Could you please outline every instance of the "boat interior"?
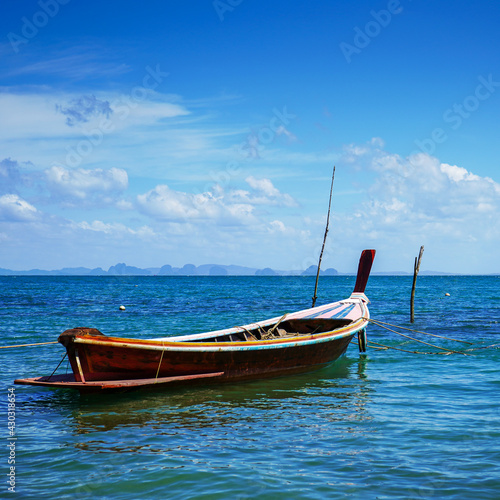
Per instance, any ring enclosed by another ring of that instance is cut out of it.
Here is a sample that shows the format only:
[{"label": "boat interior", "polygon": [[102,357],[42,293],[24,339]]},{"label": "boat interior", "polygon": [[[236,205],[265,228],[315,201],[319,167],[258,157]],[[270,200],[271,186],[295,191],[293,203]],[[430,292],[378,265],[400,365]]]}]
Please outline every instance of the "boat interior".
[{"label": "boat interior", "polygon": [[[317,318],[286,319],[286,314],[276,322],[268,324],[255,324],[237,327],[221,332],[208,332],[205,334],[199,334],[168,338],[163,339],[178,342],[196,342],[201,343],[214,342],[236,342],[259,341],[310,335],[335,331],[352,323],[351,319],[339,318],[323,319]],[[66,331],[61,334],[58,339],[60,343],[66,346],[70,343],[72,338],[76,336],[107,337],[97,329],[84,327],[78,327]]]},{"label": "boat interior", "polygon": [[265,326],[256,325],[251,328],[242,327],[242,326],[235,328],[238,330],[224,335],[194,339],[189,342],[233,342],[256,341],[268,340],[329,332],[339,328],[344,327],[350,324],[353,320],[347,319],[297,319],[285,320],[284,317],[277,322],[273,324]]}]

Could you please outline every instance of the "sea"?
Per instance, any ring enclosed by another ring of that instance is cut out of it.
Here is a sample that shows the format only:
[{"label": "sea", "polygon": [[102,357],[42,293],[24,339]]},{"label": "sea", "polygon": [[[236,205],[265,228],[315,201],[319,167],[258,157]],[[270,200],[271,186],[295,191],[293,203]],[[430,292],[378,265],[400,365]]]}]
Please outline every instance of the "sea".
[{"label": "sea", "polygon": [[[374,276],[370,278],[366,291],[372,318],[380,323],[370,325],[367,332],[370,343],[366,354],[361,354],[353,341],[344,357],[329,366],[303,374],[254,381],[110,395],[81,395],[76,391],[13,385],[16,378],[50,375],[65,354],[60,344],[2,348],[8,346],[56,341],[61,331],[78,326],[95,327],[106,335],[145,338],[200,332],[230,327],[310,307],[315,277],[239,277],[235,276],[165,277],[161,276],[121,277],[0,277],[0,402],[3,443],[0,453],[2,476],[0,498],[67,499],[323,499],[500,499],[500,276],[418,276],[415,298],[415,322],[410,324],[411,276]],[[349,297],[356,279],[352,276],[320,277],[317,305]],[[56,373],[65,373],[68,368],[65,359]]]}]

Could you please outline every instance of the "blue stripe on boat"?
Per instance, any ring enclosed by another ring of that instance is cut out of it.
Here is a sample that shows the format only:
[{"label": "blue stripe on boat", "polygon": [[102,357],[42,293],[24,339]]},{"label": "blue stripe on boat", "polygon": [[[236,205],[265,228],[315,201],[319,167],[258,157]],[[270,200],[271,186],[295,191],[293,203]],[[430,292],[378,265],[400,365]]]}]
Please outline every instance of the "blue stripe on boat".
[{"label": "blue stripe on boat", "polygon": [[354,309],[355,305],[356,304],[351,304],[350,306],[331,317],[334,318],[343,318],[346,316]]},{"label": "blue stripe on boat", "polygon": [[308,319],[315,318],[329,312],[331,312],[344,306],[344,304],[339,304],[337,305],[333,306],[335,307],[328,308],[320,312],[319,312],[303,317]]}]

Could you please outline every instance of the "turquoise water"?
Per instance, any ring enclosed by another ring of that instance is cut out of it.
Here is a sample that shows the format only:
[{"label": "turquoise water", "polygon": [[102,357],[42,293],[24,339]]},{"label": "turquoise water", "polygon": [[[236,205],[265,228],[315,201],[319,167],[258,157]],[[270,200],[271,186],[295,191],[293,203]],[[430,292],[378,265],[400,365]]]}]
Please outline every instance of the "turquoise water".
[{"label": "turquoise water", "polygon": [[[240,499],[410,498],[500,499],[500,277],[420,277],[417,284],[415,329],[473,342],[474,346],[418,335],[419,339],[457,350],[494,345],[462,355],[415,354],[396,350],[371,350],[361,357],[354,342],[343,359],[325,369],[305,374],[248,383],[113,395],[81,396],[76,392],[12,385],[15,378],[50,374],[64,354],[60,344],[0,350],[2,389],[0,396],[5,444],[9,443],[7,419],[8,389],[14,387],[16,399],[15,490],[18,498],[105,498]],[[315,278],[279,277],[0,277],[0,345],[53,341],[63,329],[91,325],[106,334],[144,338],[198,332],[232,326],[309,307]],[[367,286],[372,318],[408,327],[411,277],[372,277]],[[345,298],[353,288],[355,278],[336,276],[320,280],[318,304]],[[436,351],[371,324],[367,339],[407,350]],[[9,472],[9,447],[4,445],[0,461],[5,475]],[[9,498],[6,480],[1,487],[0,497]]]}]

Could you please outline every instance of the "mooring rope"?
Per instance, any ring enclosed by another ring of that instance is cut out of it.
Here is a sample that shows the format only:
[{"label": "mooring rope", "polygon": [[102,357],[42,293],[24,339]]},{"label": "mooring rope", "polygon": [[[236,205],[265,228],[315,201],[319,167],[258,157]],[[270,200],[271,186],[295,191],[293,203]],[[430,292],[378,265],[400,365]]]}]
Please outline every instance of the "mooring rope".
[{"label": "mooring rope", "polygon": [[472,351],[480,350],[489,348],[500,347],[500,344],[491,344],[493,345],[484,346],[468,349],[466,349],[467,352]]},{"label": "mooring rope", "polygon": [[379,350],[393,349],[402,351],[407,352],[419,354],[429,354],[448,355],[454,353],[458,353],[466,355],[472,355],[468,352],[487,349],[492,348],[499,348],[500,344],[492,344],[484,346],[466,349],[466,350],[462,352],[458,351],[438,352],[429,352],[411,351],[402,349],[397,347],[385,345],[371,341],[368,341],[369,344],[373,344],[381,347],[376,347],[369,345],[368,347]]},{"label": "mooring rope", "polygon": [[448,355],[453,353],[457,353],[467,355],[471,355],[464,352],[455,351],[437,352],[429,352],[413,351],[402,349],[397,347],[389,346],[377,343],[372,341],[368,341],[368,344],[373,344],[381,347],[376,347],[369,345],[367,346],[374,349],[382,350],[391,349],[392,349],[410,353],[419,354],[429,354],[444,355]]},{"label": "mooring rope", "polygon": [[57,341],[50,341],[52,342],[35,343],[29,344],[25,344],[6,346],[0,346],[0,349],[13,348],[19,347],[34,346],[45,345],[52,344],[56,344],[59,342]]},{"label": "mooring rope", "polygon": [[[434,348],[443,350],[450,353],[464,354],[463,352],[459,351],[457,351],[445,348],[419,340],[404,334],[396,331],[380,324],[380,322],[366,318],[364,318],[368,321],[372,322],[378,326],[392,332],[409,339],[412,341],[418,342],[432,347]],[[399,327],[395,325],[391,325],[391,326],[395,326],[397,328]]]},{"label": "mooring rope", "polygon": [[[382,328],[415,342],[417,342],[446,352],[426,352],[405,350],[397,347],[389,346],[377,343],[372,341],[368,341],[369,344],[374,344],[367,346],[373,349],[383,350],[388,349],[393,349],[405,352],[420,354],[439,354],[448,355],[453,353],[465,355],[472,355],[462,351],[457,351],[439,346],[411,337],[388,327],[388,326],[435,337],[458,342],[473,345],[471,342],[464,341],[420,331],[407,328],[398,325],[382,322],[368,318],[362,318]],[[468,352],[477,349],[467,349]]]},{"label": "mooring rope", "polygon": [[473,345],[473,343],[465,341],[447,337],[416,330],[403,327],[398,325],[394,325],[389,323],[381,322],[377,320],[374,320],[370,318],[361,318],[366,320],[384,328],[383,324],[384,325],[385,325],[413,332],[431,336],[448,340],[450,340],[471,345]]},{"label": "mooring rope", "polygon": [[49,382],[51,378],[57,370],[62,363],[66,356],[67,356],[67,351],[63,356],[61,360],[50,376],[49,375],[48,380]]}]

